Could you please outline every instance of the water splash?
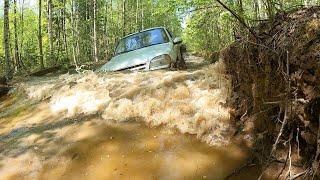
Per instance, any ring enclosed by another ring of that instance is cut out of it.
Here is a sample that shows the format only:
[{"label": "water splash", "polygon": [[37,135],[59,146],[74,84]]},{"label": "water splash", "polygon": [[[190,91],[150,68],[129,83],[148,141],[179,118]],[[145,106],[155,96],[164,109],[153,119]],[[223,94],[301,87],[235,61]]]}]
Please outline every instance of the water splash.
[{"label": "water splash", "polygon": [[[49,99],[50,108],[52,112],[62,117],[73,117],[81,115],[96,114],[101,114],[105,120],[110,120],[119,122],[131,120],[141,120],[152,126],[158,126],[163,125],[178,130],[182,133],[194,134],[200,139],[211,145],[219,145],[228,143],[230,131],[231,129],[229,123],[230,116],[228,110],[223,105],[230,96],[231,90],[231,86],[229,78],[225,73],[224,63],[220,61],[213,65],[195,70],[183,71],[162,71],[123,73],[98,74],[91,71],[80,74],[66,74],[54,79],[45,79],[36,83],[32,81],[20,85],[21,89],[24,89],[30,99],[39,101],[45,99]],[[194,57],[190,60],[199,60]]]}]

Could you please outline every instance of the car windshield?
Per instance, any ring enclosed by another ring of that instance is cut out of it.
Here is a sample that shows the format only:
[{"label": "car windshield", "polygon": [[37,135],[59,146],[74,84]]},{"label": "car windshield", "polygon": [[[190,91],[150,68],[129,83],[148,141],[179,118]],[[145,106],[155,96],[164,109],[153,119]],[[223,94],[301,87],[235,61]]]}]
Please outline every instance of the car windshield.
[{"label": "car windshield", "polygon": [[151,30],[139,33],[132,35],[120,40],[120,41],[116,49],[116,54],[119,54],[135,50],[143,48],[149,46],[165,43],[169,42],[169,39],[164,29],[155,29]]}]

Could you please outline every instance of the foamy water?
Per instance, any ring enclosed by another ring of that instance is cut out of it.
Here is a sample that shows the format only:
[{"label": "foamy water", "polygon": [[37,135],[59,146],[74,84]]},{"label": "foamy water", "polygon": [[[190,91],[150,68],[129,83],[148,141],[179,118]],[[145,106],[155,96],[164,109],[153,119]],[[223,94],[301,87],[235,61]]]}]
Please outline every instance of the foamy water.
[{"label": "foamy water", "polygon": [[[144,122],[151,126],[158,126],[162,125],[178,130],[182,133],[193,134],[203,141],[211,145],[220,145],[228,143],[231,129],[229,121],[230,117],[228,110],[223,105],[230,96],[231,90],[231,85],[222,61],[196,70],[182,71],[163,71],[105,74],[107,73],[96,73],[89,71],[82,74],[64,75],[57,78],[32,81],[19,85],[24,90],[30,99],[38,101],[49,99],[50,111],[61,117],[72,118],[80,115],[99,114],[107,121],[114,121],[119,122],[135,120]],[[190,60],[196,61],[200,59],[194,57]]]},{"label": "foamy water", "polygon": [[[229,124],[230,119],[228,109],[223,105],[230,96],[230,82],[225,74],[223,63],[219,62],[214,65],[202,66],[200,58],[191,57],[188,62],[189,70],[185,71],[162,71],[127,73],[97,74],[93,72],[71,75],[67,74],[57,77],[50,77],[32,78],[24,83],[20,84],[7,96],[0,100],[0,179],[141,179],[223,179],[243,164],[248,156],[247,151],[228,141],[232,130]],[[240,175],[237,179],[256,179],[260,175],[255,168]]]}]

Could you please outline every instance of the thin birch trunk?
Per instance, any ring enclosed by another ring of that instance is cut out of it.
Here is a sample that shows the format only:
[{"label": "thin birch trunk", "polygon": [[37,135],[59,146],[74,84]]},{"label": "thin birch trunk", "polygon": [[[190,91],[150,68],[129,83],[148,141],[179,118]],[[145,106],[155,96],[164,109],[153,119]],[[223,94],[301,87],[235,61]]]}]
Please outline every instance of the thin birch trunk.
[{"label": "thin birch trunk", "polygon": [[135,21],[136,25],[136,31],[139,31],[139,26],[138,22],[139,14],[139,0],[136,0],[136,17]]},{"label": "thin birch trunk", "polygon": [[94,58],[95,62],[96,62],[100,61],[98,59],[98,54],[97,39],[97,1],[95,0],[93,0],[93,41],[94,45],[93,43],[94,49]]},{"label": "thin birch trunk", "polygon": [[18,43],[17,26],[17,4],[16,0],[14,0],[14,71],[16,72],[18,71],[19,61],[19,54]]},{"label": "thin birch trunk", "polygon": [[78,68],[78,67],[76,55],[76,49],[75,40],[76,42],[75,35],[75,29],[76,27],[74,19],[74,13],[75,5],[74,0],[72,0],[71,3],[71,16],[72,32],[72,47],[73,61],[76,67],[77,70]]},{"label": "thin birch trunk", "polygon": [[62,19],[63,23],[63,36],[64,48],[66,55],[66,56],[69,61],[68,46],[67,38],[66,25],[66,0],[63,0],[63,15]]},{"label": "thin birch trunk", "polygon": [[57,62],[54,59],[54,54],[53,37],[52,20],[52,0],[48,0],[48,27],[49,43],[49,59],[51,63],[55,64]]},{"label": "thin birch trunk", "polygon": [[42,14],[42,0],[39,0],[39,8],[38,6],[39,10],[38,23],[38,40],[40,59],[40,63],[41,69],[44,69],[44,62],[43,53],[42,38],[42,28],[41,24]]},{"label": "thin birch trunk", "polygon": [[20,19],[21,25],[20,43],[20,52],[19,56],[20,56],[19,58],[22,65],[24,66],[23,59],[24,58],[22,58],[24,54],[23,53],[24,43],[23,45],[24,41],[24,0],[22,0],[21,7],[21,15]]},{"label": "thin birch trunk", "polygon": [[9,9],[9,0],[4,0],[4,29],[3,33],[4,43],[5,56],[6,68],[6,73],[7,79],[11,79],[12,78],[12,74],[10,60],[10,53],[9,36],[9,13],[8,15]]},{"label": "thin birch trunk", "polygon": [[144,8],[142,0],[141,3],[141,26],[140,30],[142,31],[144,28]]},{"label": "thin birch trunk", "polygon": [[123,0],[122,12],[123,20],[123,36],[127,35],[126,34],[126,0]]}]

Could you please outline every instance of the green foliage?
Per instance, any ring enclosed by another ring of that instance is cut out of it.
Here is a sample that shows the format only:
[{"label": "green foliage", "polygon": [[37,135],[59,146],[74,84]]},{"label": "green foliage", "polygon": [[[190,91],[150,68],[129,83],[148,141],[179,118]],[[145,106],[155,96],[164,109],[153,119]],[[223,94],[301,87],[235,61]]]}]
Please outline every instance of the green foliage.
[{"label": "green foliage", "polygon": [[[187,3],[187,11],[190,12],[185,14],[187,22],[186,24],[186,28],[183,35],[184,39],[188,45],[190,50],[197,52],[203,52],[203,54],[220,50],[229,44],[234,41],[234,36],[235,34],[239,36],[246,34],[245,30],[238,20],[234,18],[231,13],[220,7],[217,1],[207,0],[191,0]],[[314,5],[319,4],[320,0],[282,0],[278,1],[268,0],[220,0],[240,17],[250,27],[254,27],[262,20],[266,20],[271,16],[270,12],[274,13],[278,11],[289,10],[301,7],[304,5]],[[272,6],[268,6],[268,2],[271,3]]]},{"label": "green foliage", "polygon": [[[115,46],[118,40],[125,35],[148,28],[159,26],[166,26],[176,34],[181,34],[180,18],[177,13],[177,3],[173,0],[159,0],[155,1],[143,0],[125,0],[125,4],[123,0],[97,0],[97,35],[99,55],[99,59],[105,61],[111,57]],[[83,0],[52,0],[53,41],[54,49],[54,57],[58,64],[73,64],[73,45],[76,49],[75,51],[78,63],[85,63],[93,60],[93,1]],[[29,7],[18,1],[16,19],[17,17],[18,50],[22,62],[28,69],[32,71],[40,68],[40,58],[38,42],[38,6],[34,7]],[[46,67],[53,65],[49,58],[50,50],[49,52],[48,15],[47,13],[48,1],[42,0],[42,17],[41,21],[42,33],[42,42],[44,57],[44,63]],[[9,18],[10,20],[10,53],[13,64],[14,48],[14,27],[13,20],[15,15],[13,9],[13,4],[11,1]],[[4,69],[4,56],[3,39],[1,36],[0,45],[0,57],[1,61],[0,68],[0,74]],[[3,34],[3,16],[0,16],[0,33]],[[123,13],[123,6],[125,6],[125,10]],[[72,17],[75,22],[72,24]],[[74,31],[74,37],[71,35]]]},{"label": "green foliage", "polygon": [[[99,60],[106,61],[112,56],[114,48],[118,40],[125,35],[153,27],[161,26],[165,26],[177,36],[182,36],[189,49],[193,51],[206,53],[220,50],[227,45],[234,41],[234,33],[239,32],[243,32],[244,29],[238,21],[227,11],[220,6],[216,1],[208,0],[97,0],[97,10],[96,23],[98,58]],[[93,21],[94,23],[93,4],[94,0],[52,0],[53,46],[55,60],[50,60],[50,51],[49,47],[50,41],[48,29],[48,0],[42,0],[42,12],[41,27],[42,43],[44,58],[44,65],[47,67],[57,64],[74,64],[74,58],[78,64],[93,61],[94,46],[93,41]],[[17,15],[14,14],[13,2],[11,0],[9,17],[10,21],[10,46],[11,62],[13,62],[15,42],[14,37],[14,16],[16,16],[17,22],[17,36],[19,58],[22,64],[29,70],[33,71],[40,68],[40,55],[38,35],[38,4],[39,0],[36,0],[35,7],[29,7],[17,0]],[[280,10],[288,10],[299,7],[302,5],[310,5],[319,3],[319,0],[281,0],[276,2],[271,0],[222,0],[229,8],[235,12],[250,26],[255,26],[262,19],[266,19],[274,13]],[[3,39],[1,36],[0,41],[0,73],[4,72],[4,56]],[[0,16],[0,34],[3,34],[3,16]]]}]

